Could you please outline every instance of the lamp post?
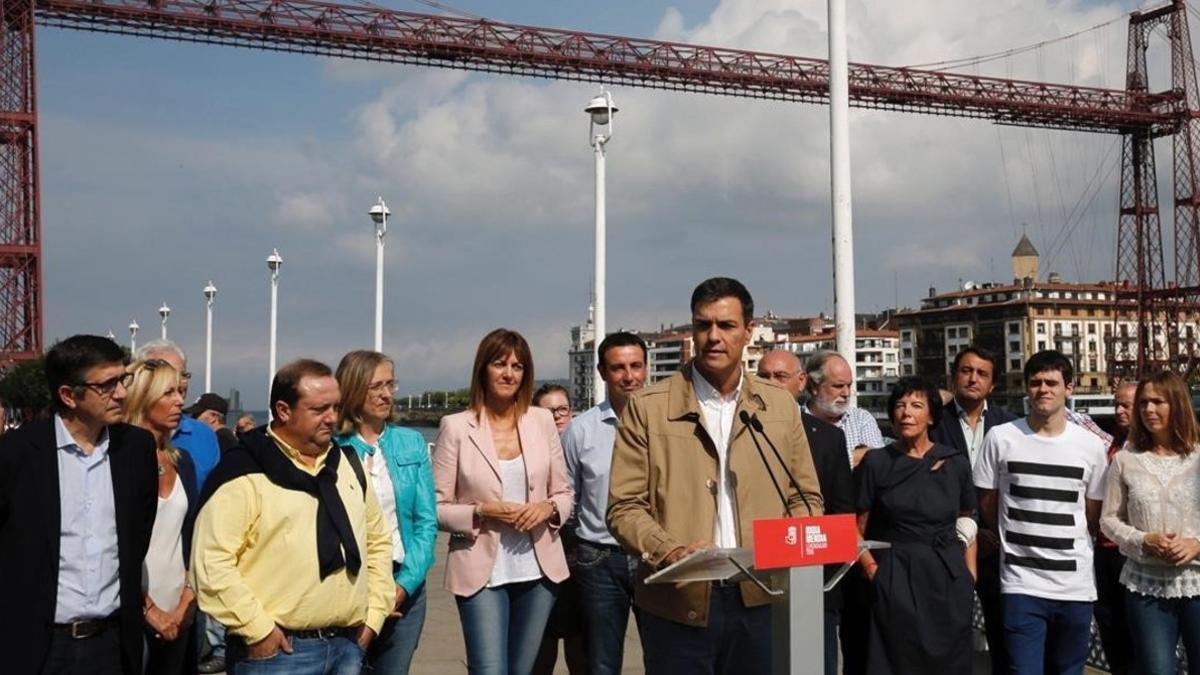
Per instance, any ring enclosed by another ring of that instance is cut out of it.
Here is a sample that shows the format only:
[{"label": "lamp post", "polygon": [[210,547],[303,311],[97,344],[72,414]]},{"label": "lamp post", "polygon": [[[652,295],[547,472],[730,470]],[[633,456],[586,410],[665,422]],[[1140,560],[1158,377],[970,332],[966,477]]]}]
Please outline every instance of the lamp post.
[{"label": "lamp post", "polygon": [[271,383],[275,374],[276,364],[277,316],[277,294],[279,274],[283,261],[277,250],[273,249],[272,254],[267,257],[266,261],[270,274],[270,310],[269,353],[268,396]]},{"label": "lamp post", "polygon": [[136,339],[137,333],[140,327],[136,321],[137,320],[132,320],[128,327],[130,335],[130,347],[131,355],[136,352]]},{"label": "lamp post", "polygon": [[[836,349],[852,367],[856,362],[855,298],[851,182],[851,164],[848,113],[848,65],[845,8],[845,0],[827,0],[830,81],[830,126],[831,196],[834,285]],[[851,387],[849,402],[851,406],[857,405],[857,391]]]},{"label": "lamp post", "polygon": [[386,233],[388,217],[390,213],[381,195],[376,204],[369,209],[369,214],[375,225],[377,249],[375,321],[374,346],[375,351],[382,352],[383,313],[383,279],[384,257],[384,241]]},{"label": "lamp post", "polygon": [[160,307],[158,311],[161,318],[161,337],[163,340],[167,340],[167,322],[171,311],[165,302]]},{"label": "lamp post", "polygon": [[206,356],[204,393],[213,391],[211,383],[212,359],[212,339],[213,309],[217,289],[210,280],[207,286],[203,289],[203,293],[206,303]]},{"label": "lamp post", "polygon": [[[606,335],[606,248],[606,204],[605,185],[606,181],[605,146],[612,136],[614,116],[618,109],[614,104],[611,94],[603,88],[600,94],[592,98],[584,110],[590,115],[589,138],[594,151],[595,173],[595,265],[594,269],[595,303],[593,349],[596,365],[600,364],[599,345]],[[598,404],[605,399],[605,387],[602,379],[593,374],[593,404]]]}]

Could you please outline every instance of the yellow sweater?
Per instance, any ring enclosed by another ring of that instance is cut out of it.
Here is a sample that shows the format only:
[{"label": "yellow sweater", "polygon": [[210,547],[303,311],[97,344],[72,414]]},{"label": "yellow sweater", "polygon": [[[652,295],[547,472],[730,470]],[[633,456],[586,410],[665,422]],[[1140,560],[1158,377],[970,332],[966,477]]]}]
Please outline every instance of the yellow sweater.
[{"label": "yellow sweater", "polygon": [[[320,580],[316,541],[317,498],[309,493],[282,488],[270,482],[263,473],[241,476],[221,486],[200,511],[195,524],[192,569],[199,608],[251,644],[265,638],[277,626],[294,630],[365,625],[378,633],[395,600],[391,556],[392,540],[369,480],[365,500],[353,468],[343,455],[338,468],[337,483],[364,563],[356,577],[343,568]],[[300,454],[269,430],[272,439],[297,467],[314,476],[324,466],[329,450],[318,457],[313,467],[299,460]]]}]

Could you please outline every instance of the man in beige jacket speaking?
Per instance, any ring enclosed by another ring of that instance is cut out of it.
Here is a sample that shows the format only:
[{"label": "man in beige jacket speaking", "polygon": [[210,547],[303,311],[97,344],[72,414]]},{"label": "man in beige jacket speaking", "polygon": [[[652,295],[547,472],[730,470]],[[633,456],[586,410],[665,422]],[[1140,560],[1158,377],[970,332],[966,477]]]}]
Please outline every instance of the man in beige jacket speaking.
[{"label": "man in beige jacket speaking", "polygon": [[734,279],[718,277],[704,281],[694,290],[691,303],[695,357],[683,370],[633,396],[622,415],[613,454],[607,522],[611,532],[621,545],[641,559],[634,600],[641,613],[640,629],[647,673],[768,673],[771,666],[769,597],[751,583],[696,582],[681,584],[646,585],[640,582],[649,574],[705,547],[752,547],[752,524],[755,519],[822,514],[822,502],[817,478],[797,405],[786,390],[744,374],[741,359],[752,332],[753,300],[744,286]]}]

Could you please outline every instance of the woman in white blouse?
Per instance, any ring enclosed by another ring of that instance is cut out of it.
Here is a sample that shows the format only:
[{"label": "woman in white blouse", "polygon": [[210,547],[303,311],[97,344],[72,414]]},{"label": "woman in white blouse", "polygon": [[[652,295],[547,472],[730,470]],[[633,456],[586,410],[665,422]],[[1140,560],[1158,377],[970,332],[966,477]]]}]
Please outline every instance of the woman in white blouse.
[{"label": "woman in white blouse", "polygon": [[1200,453],[1195,452],[1200,437],[1187,386],[1177,374],[1162,371],[1140,381],[1135,398],[1136,415],[1127,447],[1116,455],[1109,469],[1100,529],[1117,544],[1127,559],[1119,580],[1126,589],[1126,605],[1139,673],[1146,675],[1174,675],[1176,671],[1176,644],[1182,636],[1190,675],[1200,674],[1200,533]]}]

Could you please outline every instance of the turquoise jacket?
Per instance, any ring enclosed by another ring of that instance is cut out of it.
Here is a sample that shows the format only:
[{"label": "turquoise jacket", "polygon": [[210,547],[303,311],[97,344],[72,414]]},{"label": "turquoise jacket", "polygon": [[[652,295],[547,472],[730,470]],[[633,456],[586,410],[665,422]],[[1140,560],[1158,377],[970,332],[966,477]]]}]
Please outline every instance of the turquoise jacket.
[{"label": "turquoise jacket", "polygon": [[[405,554],[404,560],[395,571],[394,580],[411,596],[421,587],[433,562],[437,527],[436,500],[431,461],[427,443],[420,433],[412,429],[388,424],[380,439],[379,446],[394,487],[397,519]],[[338,435],[334,440],[338,445],[352,447],[361,459],[372,450],[358,434]]]}]

